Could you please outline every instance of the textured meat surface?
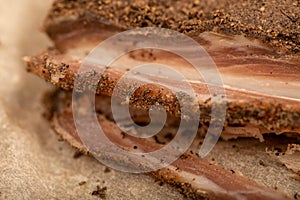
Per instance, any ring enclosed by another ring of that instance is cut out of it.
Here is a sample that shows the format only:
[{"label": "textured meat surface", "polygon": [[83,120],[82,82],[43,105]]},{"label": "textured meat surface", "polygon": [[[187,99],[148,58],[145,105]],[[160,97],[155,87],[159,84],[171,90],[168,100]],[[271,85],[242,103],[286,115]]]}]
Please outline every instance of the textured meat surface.
[{"label": "textured meat surface", "polygon": [[[284,1],[278,0],[261,1],[257,0],[253,1],[249,0],[237,1],[239,0],[219,0],[207,1],[189,0],[185,1],[169,0],[150,0],[142,1],[136,0],[120,1],[114,0],[112,1],[100,0],[85,1],[85,0],[72,1],[56,0],[46,22],[46,29],[50,36],[54,38],[61,33],[70,31],[71,29],[67,24],[75,21],[79,21],[75,27],[81,28],[90,26],[92,24],[106,24],[123,29],[152,26],[174,29],[192,36],[207,31],[212,31],[221,32],[227,34],[241,34],[253,38],[259,39],[269,46],[276,48],[287,53],[295,53],[299,52],[300,38],[300,6],[299,1],[288,0]],[[59,27],[60,23],[64,25]]]}]

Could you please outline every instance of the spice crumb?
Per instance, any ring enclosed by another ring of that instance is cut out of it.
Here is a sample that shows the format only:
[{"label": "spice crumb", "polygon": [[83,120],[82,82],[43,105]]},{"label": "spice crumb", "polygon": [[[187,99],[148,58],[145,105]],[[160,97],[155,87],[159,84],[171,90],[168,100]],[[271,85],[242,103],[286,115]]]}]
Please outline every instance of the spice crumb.
[{"label": "spice crumb", "polygon": [[107,173],[111,172],[111,169],[107,167],[105,167],[104,172],[105,173]]},{"label": "spice crumb", "polygon": [[86,184],[86,181],[83,181],[77,184],[80,186],[84,186],[82,185]]},{"label": "spice crumb", "polygon": [[101,198],[102,199],[106,199],[106,195],[107,187],[101,187],[98,185],[96,190],[92,192],[92,196],[97,196]]}]

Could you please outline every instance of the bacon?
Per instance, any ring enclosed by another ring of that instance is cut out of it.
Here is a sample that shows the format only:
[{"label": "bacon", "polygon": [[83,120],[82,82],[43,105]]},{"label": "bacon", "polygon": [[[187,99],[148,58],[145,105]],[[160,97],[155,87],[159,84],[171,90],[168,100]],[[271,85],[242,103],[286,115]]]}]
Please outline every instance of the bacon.
[{"label": "bacon", "polygon": [[[220,106],[226,102],[227,110],[224,129],[222,135],[222,139],[235,139],[241,137],[253,137],[263,141],[263,134],[270,133],[296,135],[300,133],[300,64],[299,53],[299,31],[295,28],[298,23],[287,23],[291,18],[288,14],[284,13],[286,17],[278,21],[282,24],[289,25],[290,31],[283,30],[274,23],[267,24],[253,16],[243,13],[243,9],[236,12],[224,14],[222,10],[210,11],[221,5],[225,8],[229,6],[227,1],[217,1],[207,6],[205,2],[191,1],[184,3],[177,1],[152,1],[152,8],[163,17],[157,17],[151,9],[146,17],[145,11],[136,8],[144,8],[148,1],[118,1],[108,4],[104,1],[75,1],[69,2],[57,0],[45,22],[45,30],[53,41],[55,48],[49,49],[39,55],[24,58],[28,70],[65,91],[67,102],[71,99],[70,93],[73,89],[80,92],[86,85],[80,78],[85,75],[78,73],[82,63],[91,50],[101,42],[113,35],[129,29],[144,26],[165,27],[182,32],[191,37],[203,47],[215,63],[223,81],[226,98],[221,98]],[[111,115],[111,109],[105,110],[109,105],[110,101],[106,101],[103,95],[109,97],[113,95],[113,90],[119,79],[136,65],[157,62],[170,66],[179,72],[187,76],[187,81],[195,91],[200,111],[199,137],[203,136],[200,131],[208,127],[211,119],[212,95],[208,90],[208,83],[199,78],[196,71],[183,59],[171,53],[158,50],[132,52],[122,57],[110,66],[106,66],[103,73],[96,70],[89,74],[89,78],[100,79],[99,84],[95,86],[96,106],[99,122],[112,141],[127,150],[131,150],[133,145],[137,145],[141,151],[149,151],[161,148],[163,144],[150,140],[144,140],[128,136],[124,138],[116,124],[108,120]],[[234,174],[191,153],[185,153],[182,157],[169,166],[149,174],[154,177],[175,186],[185,195],[195,199],[205,198],[214,199],[287,199],[284,195],[260,185],[244,177]],[[144,73],[122,82],[118,98],[124,98],[124,92],[128,90],[131,85],[125,83],[136,85],[145,84],[137,90],[129,100],[130,106],[139,115],[134,119],[140,123],[147,122],[148,118],[146,114],[150,107],[158,101],[167,112],[168,118],[167,125],[172,128],[176,125],[181,114],[180,106],[173,91],[154,83],[164,82],[180,91],[181,83],[169,77],[155,77]],[[50,110],[49,117],[56,132],[73,146],[86,153],[89,151],[82,143],[75,127],[72,112],[58,97],[52,96],[48,105]],[[121,156],[111,155],[106,158],[115,161],[126,162]],[[198,14],[203,2],[208,9],[206,13]],[[106,54],[114,53],[116,47],[108,48]],[[252,2],[245,4],[245,9],[252,8]],[[255,29],[252,24],[269,29]],[[74,87],[75,79],[79,81],[79,87]],[[251,40],[240,35],[243,31]],[[215,86],[216,91],[221,90],[220,86]],[[209,31],[216,30],[224,34]],[[299,13],[296,8],[292,13]],[[191,102],[185,101],[186,106]],[[188,15],[185,10],[190,10]],[[101,113],[106,113],[105,118]],[[227,33],[234,33],[234,36]],[[115,17],[110,13],[115,13]]]},{"label": "bacon", "polygon": [[[174,186],[185,195],[194,199],[208,198],[211,199],[287,199],[287,197],[277,192],[275,192],[248,179],[228,171],[197,156],[192,154],[186,153],[171,165],[160,170],[149,173],[149,175],[153,176],[159,180],[166,182]],[[127,135],[125,138],[121,131],[114,123],[109,121],[104,117],[100,115],[99,118],[99,122],[103,130],[114,144],[128,150],[132,149],[133,145],[136,145],[140,151],[149,151],[162,147],[162,145],[151,141],[138,139]],[[68,109],[62,109],[60,114],[56,113],[52,124],[57,133],[70,143],[73,146],[85,153],[88,153],[88,149],[82,144],[75,127],[72,112]],[[113,155],[106,158],[121,162],[125,162],[129,161],[123,157]],[[92,141],[97,144],[102,141]],[[108,156],[104,152],[102,156]],[[101,154],[101,152],[97,152],[97,154]]]},{"label": "bacon", "polygon": [[[200,40],[207,40],[205,47],[216,63],[222,77],[226,94],[227,111],[225,129],[223,136],[226,139],[241,137],[255,137],[263,141],[261,134],[276,132],[277,134],[288,132],[298,133],[300,126],[300,112],[298,92],[300,77],[300,71],[299,62],[285,58],[254,43],[253,46],[249,46],[250,41],[228,37],[211,33],[205,33]],[[74,49],[70,49],[65,55],[56,50],[49,50],[37,56],[29,57],[25,58],[28,66],[28,70],[36,74],[55,85],[66,90],[72,90],[79,69],[83,61],[79,56],[74,54]],[[94,77],[101,77],[96,93],[111,96],[114,88],[118,80],[128,71],[119,66],[123,63],[130,63],[126,66],[136,66],[137,63],[147,63],[149,59],[141,61],[140,53],[136,53],[119,60],[110,67],[106,68],[103,74],[94,74]],[[167,90],[161,91],[162,87],[158,85],[148,84],[139,89],[138,96],[133,96],[135,106],[147,110],[150,104],[145,105],[144,99],[154,99],[159,100],[164,108],[175,116],[180,114],[177,103],[174,99],[174,94]],[[196,81],[193,77],[188,80],[198,97],[199,105],[204,116],[208,116],[211,108],[210,95],[206,83],[202,81]],[[161,61],[172,66],[180,72],[187,71],[192,75],[193,71],[189,72],[190,68],[180,59],[164,52],[154,52],[151,53],[155,58],[155,62]],[[167,80],[162,77],[151,77],[146,74],[142,74],[128,81],[134,84],[141,84],[166,82],[173,87],[180,87],[175,81],[170,78]],[[225,40],[227,39],[233,46],[223,41],[221,46],[215,46],[219,43],[214,39]],[[127,91],[130,85],[124,83],[121,87],[123,91]],[[81,46],[75,48],[77,52],[82,52]],[[141,96],[142,91],[148,91],[145,96]],[[202,120],[207,120],[208,117],[203,117]],[[230,53],[227,51],[231,49]]]}]

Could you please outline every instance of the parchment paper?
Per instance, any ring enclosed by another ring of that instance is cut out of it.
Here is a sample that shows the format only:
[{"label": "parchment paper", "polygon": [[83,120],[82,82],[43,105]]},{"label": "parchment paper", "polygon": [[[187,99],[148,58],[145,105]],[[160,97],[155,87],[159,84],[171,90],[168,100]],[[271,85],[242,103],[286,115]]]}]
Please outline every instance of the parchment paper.
[{"label": "parchment paper", "polygon": [[41,30],[43,20],[52,1],[30,0],[0,0],[0,153],[0,199],[100,199],[99,195],[91,195],[99,185],[99,188],[108,187],[105,192],[106,199],[182,199],[181,195],[172,188],[166,185],[161,186],[151,178],[145,175],[133,175],[112,171],[105,173],[105,167],[90,157],[82,156],[77,159],[72,158],[76,151],[64,142],[59,141],[59,137],[56,136],[42,116],[43,108],[41,102],[42,94],[50,88],[44,81],[26,72],[25,67],[21,60],[21,56],[35,54],[52,44]]}]

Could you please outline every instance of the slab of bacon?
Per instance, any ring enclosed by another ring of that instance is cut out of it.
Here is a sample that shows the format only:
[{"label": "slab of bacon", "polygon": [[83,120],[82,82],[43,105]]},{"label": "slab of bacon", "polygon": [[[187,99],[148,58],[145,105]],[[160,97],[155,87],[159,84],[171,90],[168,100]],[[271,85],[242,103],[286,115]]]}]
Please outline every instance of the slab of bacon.
[{"label": "slab of bacon", "polygon": [[[271,133],[296,135],[300,133],[300,60],[298,54],[291,54],[287,55],[270,48],[256,40],[250,40],[240,36],[226,35],[212,32],[192,31],[183,30],[175,26],[173,20],[170,28],[180,31],[185,32],[205,48],[216,64],[222,78],[226,95],[227,113],[226,111],[225,125],[222,135],[223,139],[231,139],[241,137],[253,137],[263,141],[263,134]],[[74,87],[74,82],[78,75],[78,71],[84,59],[93,48],[106,38],[130,28],[139,27],[138,21],[134,27],[134,22],[119,24],[117,18],[113,18],[113,15],[108,18],[100,10],[98,14],[93,12],[88,12],[88,4],[80,12],[76,9],[67,7],[65,3],[57,0],[45,24],[47,32],[54,42],[55,46],[38,55],[24,58],[28,71],[36,74],[64,91],[59,93],[67,93],[66,98],[71,101],[70,92]],[[283,199],[288,198],[283,195],[247,179],[208,162],[191,153],[186,153],[169,167],[150,173],[155,177],[177,187],[186,195],[195,199],[203,198],[218,199]],[[201,130],[206,129],[209,125],[211,119],[210,112],[212,104],[209,91],[205,82],[193,76],[194,72],[185,61],[170,53],[157,50],[150,51],[137,51],[124,56],[105,69],[96,88],[96,109],[99,103],[98,119],[111,141],[122,146],[126,149],[131,149],[134,144],[142,151],[149,151],[162,147],[157,141],[137,139],[129,136],[125,137],[114,122],[108,117],[103,115],[105,108],[99,99],[104,95],[109,99],[118,80],[129,70],[138,64],[158,62],[174,67],[178,71],[189,75],[188,81],[195,91],[201,114],[199,128],[199,138],[203,137]],[[129,100],[130,106],[142,113],[134,120],[140,123],[146,123],[148,119],[142,111],[148,111],[150,106],[157,102],[166,110],[170,118],[168,122],[171,127],[176,125],[176,121],[180,115],[180,108],[173,93],[159,85],[147,84],[137,90]],[[57,93],[48,100],[53,127],[60,135],[72,145],[87,153],[88,149],[82,144],[75,127],[71,109]],[[120,87],[126,92],[130,87],[130,83],[145,83],[149,80],[163,80],[176,88],[180,88],[180,84],[171,78],[161,77],[152,77],[146,74],[140,74]],[[119,157],[115,155],[106,158],[118,161]],[[115,48],[110,48],[106,53],[113,52]],[[93,75],[97,78],[97,72]],[[61,13],[56,16],[55,12]],[[121,92],[119,97],[123,98]],[[120,3],[119,8],[124,4]],[[162,1],[161,5],[165,6]]]}]

